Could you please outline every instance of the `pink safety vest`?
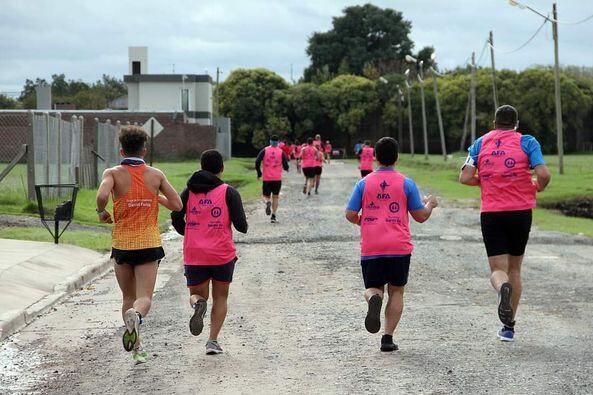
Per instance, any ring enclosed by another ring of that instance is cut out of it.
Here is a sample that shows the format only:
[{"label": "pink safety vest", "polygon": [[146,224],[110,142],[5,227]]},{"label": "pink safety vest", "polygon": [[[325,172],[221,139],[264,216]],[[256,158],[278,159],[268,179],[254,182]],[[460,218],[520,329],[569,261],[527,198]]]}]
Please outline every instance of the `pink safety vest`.
[{"label": "pink safety vest", "polygon": [[227,184],[223,184],[206,193],[189,193],[186,211],[186,223],[184,239],[184,264],[197,266],[206,265],[222,265],[230,262],[236,258],[236,250],[233,241],[230,216],[226,201]]},{"label": "pink safety vest", "polygon": [[407,199],[404,188],[405,177],[401,174],[395,171],[376,171],[368,175],[365,180],[362,204],[361,225],[361,256],[394,255],[407,255],[412,253],[413,249],[409,227],[409,222],[407,204]]},{"label": "pink safety vest", "polygon": [[359,168],[360,170],[371,171],[373,170],[374,160],[374,149],[371,147],[363,147],[360,157],[360,163]]},{"label": "pink safety vest", "polygon": [[323,167],[324,159],[325,159],[323,154],[321,150],[318,150],[315,157],[315,166],[318,167]]},{"label": "pink safety vest", "polygon": [[307,146],[303,148],[301,152],[302,162],[302,168],[308,168],[315,167],[316,165],[316,159],[317,151],[314,146],[308,145]]},{"label": "pink safety vest", "polygon": [[536,207],[536,186],[532,181],[529,161],[528,157],[521,147],[521,133],[510,131],[493,130],[483,136],[481,148],[479,153],[478,166],[481,194],[481,212],[515,211],[530,209]]},{"label": "pink safety vest", "polygon": [[263,181],[280,181],[282,178],[282,163],[283,149],[276,147],[269,146],[264,149],[263,170],[262,169],[263,177]]},{"label": "pink safety vest", "polygon": [[325,153],[332,153],[332,146],[330,144],[326,144],[325,149]]}]

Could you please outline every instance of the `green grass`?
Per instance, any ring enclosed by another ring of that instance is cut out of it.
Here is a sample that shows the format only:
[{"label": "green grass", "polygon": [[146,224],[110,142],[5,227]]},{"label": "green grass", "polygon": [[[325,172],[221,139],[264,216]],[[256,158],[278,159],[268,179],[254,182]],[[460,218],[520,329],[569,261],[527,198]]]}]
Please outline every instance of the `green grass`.
[{"label": "green grass", "polygon": [[[26,196],[27,190],[26,165],[17,165],[0,185],[0,214],[24,215],[37,216],[37,206],[29,202]],[[259,186],[254,169],[254,158],[239,158],[225,162],[224,181],[238,188],[245,202],[257,197],[259,193]],[[81,189],[78,193],[75,211],[74,222],[92,226],[111,227],[98,222],[95,210],[95,203],[96,189]],[[172,162],[155,163],[155,167],[162,170],[177,191],[181,192],[185,186],[188,179],[199,167],[197,160],[196,161]],[[110,242],[110,235],[100,235],[90,232],[66,230],[62,239],[64,243],[73,244],[98,250],[105,250],[109,248]],[[52,241],[47,230],[41,228],[9,228],[0,230],[0,238],[5,238],[44,241]],[[169,218],[169,210],[162,208],[159,212],[159,222],[163,230],[166,222]],[[107,210],[112,210],[109,204]]]},{"label": "green grass", "polygon": [[[583,234],[593,238],[593,220],[566,216],[556,210],[552,210],[541,207],[572,198],[593,196],[593,155],[569,155],[565,158],[565,175],[558,174],[557,156],[546,156],[546,161],[552,174],[552,180],[546,191],[538,194],[538,207],[534,213],[534,224],[542,229],[558,231],[575,234]],[[459,184],[458,179],[459,170],[465,159],[465,154],[458,153],[453,155],[453,159],[446,162],[439,155],[431,155],[427,161],[423,155],[417,155],[413,158],[408,154],[401,155],[398,165],[399,170],[414,179],[422,190],[428,192],[435,191],[440,195],[456,205],[479,207],[479,188],[466,186]]]}]

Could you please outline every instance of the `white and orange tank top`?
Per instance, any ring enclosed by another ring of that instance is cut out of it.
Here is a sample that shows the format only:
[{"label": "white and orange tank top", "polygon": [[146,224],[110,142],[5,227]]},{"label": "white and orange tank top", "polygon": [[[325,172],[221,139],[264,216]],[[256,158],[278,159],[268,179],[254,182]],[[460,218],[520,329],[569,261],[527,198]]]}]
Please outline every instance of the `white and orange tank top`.
[{"label": "white and orange tank top", "polygon": [[362,210],[360,226],[361,232],[361,257],[374,256],[407,255],[412,253],[413,249],[409,227],[409,221],[406,196],[404,187],[405,177],[397,171],[388,171],[374,172],[365,177],[365,182],[362,203]]},{"label": "white and orange tank top", "polygon": [[190,192],[186,208],[186,223],[184,239],[184,264],[196,266],[211,265],[221,265],[229,263],[236,258],[236,250],[233,240],[230,215],[226,200],[227,184],[223,184],[206,193],[196,193]]},{"label": "white and orange tank top", "polygon": [[113,248],[124,250],[137,250],[141,249],[154,248],[162,246],[158,223],[158,215],[159,207],[157,194],[153,193],[146,185],[144,179],[144,174],[147,167],[144,165],[122,165],[122,167],[128,171],[131,177],[131,182],[130,187],[124,195],[118,198],[113,200],[114,222],[112,233],[112,244]]},{"label": "white and orange tank top", "polygon": [[521,146],[521,133],[512,131],[494,130],[483,136],[478,162],[481,194],[481,212],[515,211],[533,209],[536,205],[537,186],[532,182],[529,159]]}]

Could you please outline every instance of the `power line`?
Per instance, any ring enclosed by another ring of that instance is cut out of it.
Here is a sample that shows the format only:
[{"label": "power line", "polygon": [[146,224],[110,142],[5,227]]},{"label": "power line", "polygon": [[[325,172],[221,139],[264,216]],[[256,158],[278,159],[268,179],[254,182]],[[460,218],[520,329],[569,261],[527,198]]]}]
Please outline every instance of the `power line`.
[{"label": "power line", "polygon": [[531,37],[523,44],[517,48],[513,50],[509,51],[501,51],[499,50],[494,46],[488,43],[492,48],[495,51],[501,54],[511,54],[519,51],[528,45],[534,39],[549,20],[552,20],[549,18],[543,20],[543,22]]}]

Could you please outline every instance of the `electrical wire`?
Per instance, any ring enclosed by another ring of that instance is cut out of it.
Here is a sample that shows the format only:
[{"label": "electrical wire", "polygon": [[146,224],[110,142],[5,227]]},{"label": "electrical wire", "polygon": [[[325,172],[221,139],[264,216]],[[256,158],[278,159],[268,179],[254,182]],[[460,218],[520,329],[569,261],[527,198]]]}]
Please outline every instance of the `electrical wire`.
[{"label": "electrical wire", "polygon": [[[558,24],[567,25],[578,25],[586,22],[592,19],[593,19],[593,15],[591,15],[581,20],[573,22],[566,22],[555,20]],[[551,17],[550,20],[554,21]]]},{"label": "electrical wire", "polygon": [[548,19],[544,19],[544,21],[530,38],[523,44],[517,48],[510,51],[501,51],[499,50],[488,42],[488,44],[492,49],[500,54],[511,54],[519,51],[528,45],[538,34],[548,21]]}]

